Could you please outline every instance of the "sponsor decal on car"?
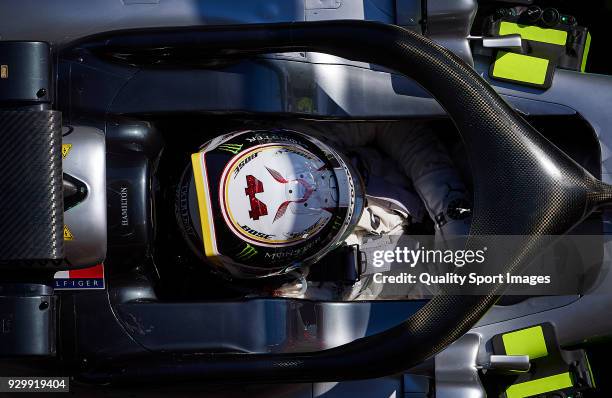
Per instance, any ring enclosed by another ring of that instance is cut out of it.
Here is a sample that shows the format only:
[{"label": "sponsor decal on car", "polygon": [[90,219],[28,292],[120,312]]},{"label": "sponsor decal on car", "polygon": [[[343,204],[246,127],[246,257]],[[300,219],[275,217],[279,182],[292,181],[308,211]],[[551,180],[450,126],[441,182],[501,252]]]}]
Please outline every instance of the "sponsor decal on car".
[{"label": "sponsor decal on car", "polygon": [[54,280],[55,290],[80,290],[103,289],[105,288],[104,275],[104,264],[99,264],[92,267],[76,270],[60,271],[55,273]]}]

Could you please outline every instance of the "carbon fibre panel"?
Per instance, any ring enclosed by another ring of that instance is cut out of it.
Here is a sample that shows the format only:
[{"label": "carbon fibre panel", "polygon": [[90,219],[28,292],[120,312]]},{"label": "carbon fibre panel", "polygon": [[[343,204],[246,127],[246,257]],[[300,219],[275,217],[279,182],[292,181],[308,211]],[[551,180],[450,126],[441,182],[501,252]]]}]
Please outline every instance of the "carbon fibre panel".
[{"label": "carbon fibre panel", "polygon": [[64,257],[63,242],[63,206],[61,148],[61,113],[56,111],[0,111],[0,268],[15,267],[54,268],[60,265]]}]

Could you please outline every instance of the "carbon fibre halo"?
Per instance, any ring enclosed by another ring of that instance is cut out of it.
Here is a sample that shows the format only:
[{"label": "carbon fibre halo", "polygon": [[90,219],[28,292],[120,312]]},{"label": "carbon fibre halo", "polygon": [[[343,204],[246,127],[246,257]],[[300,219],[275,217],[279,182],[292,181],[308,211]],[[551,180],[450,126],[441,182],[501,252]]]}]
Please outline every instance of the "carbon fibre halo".
[{"label": "carbon fibre halo", "polygon": [[[84,39],[77,45],[108,60],[138,64],[152,47],[168,49],[198,47],[217,57],[235,57],[274,52],[314,51],[327,53],[353,60],[377,64],[394,70],[414,79],[435,97],[452,118],[463,139],[472,170],[474,185],[473,221],[468,246],[477,245],[479,237],[490,235],[520,235],[526,237],[508,249],[503,269],[510,271],[521,269],[543,245],[542,236],[564,234],[596,208],[612,200],[611,187],[597,180],[541,135],[523,119],[469,66],[451,52],[417,33],[395,26],[359,21],[333,21],[227,26],[204,26],[112,32]],[[415,314],[399,325],[385,331],[329,350],[300,354],[258,354],[250,355],[216,354],[163,358],[135,366],[127,359],[90,370],[86,375],[92,380],[147,381],[163,375],[168,378],[205,378],[210,380],[271,381],[295,382],[370,378],[400,372],[434,355],[469,330],[495,302],[502,291],[497,284],[484,296],[438,295]],[[181,369],[181,374],[163,372],[173,365]],[[365,363],[369,366],[350,366]]]}]

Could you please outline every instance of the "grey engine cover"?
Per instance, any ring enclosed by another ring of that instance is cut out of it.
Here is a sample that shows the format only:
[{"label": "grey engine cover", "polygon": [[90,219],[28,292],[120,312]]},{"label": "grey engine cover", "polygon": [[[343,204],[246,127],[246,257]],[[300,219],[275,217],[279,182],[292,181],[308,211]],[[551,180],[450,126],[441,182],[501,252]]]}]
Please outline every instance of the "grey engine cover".
[{"label": "grey engine cover", "polygon": [[85,185],[87,193],[83,200],[74,206],[66,210],[64,214],[64,243],[66,257],[73,267],[82,267],[100,264],[106,256],[107,237],[105,156],[105,137],[101,131],[90,127],[76,126],[74,127],[64,127],[62,152],[64,173],[77,179]]}]

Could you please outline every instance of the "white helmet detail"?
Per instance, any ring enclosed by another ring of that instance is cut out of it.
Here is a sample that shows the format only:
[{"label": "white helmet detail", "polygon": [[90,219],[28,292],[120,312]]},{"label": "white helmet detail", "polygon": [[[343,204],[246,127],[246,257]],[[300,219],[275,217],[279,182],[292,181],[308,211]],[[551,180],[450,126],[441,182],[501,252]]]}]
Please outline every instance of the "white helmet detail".
[{"label": "white helmet detail", "polygon": [[351,231],[361,215],[364,199],[361,179],[334,149],[316,139],[293,131],[283,130],[257,130],[227,134],[213,139],[199,152],[192,155],[192,163],[184,173],[177,195],[177,217],[191,247],[202,258],[216,265],[234,277],[260,277],[282,273],[316,261],[339,245]]}]

